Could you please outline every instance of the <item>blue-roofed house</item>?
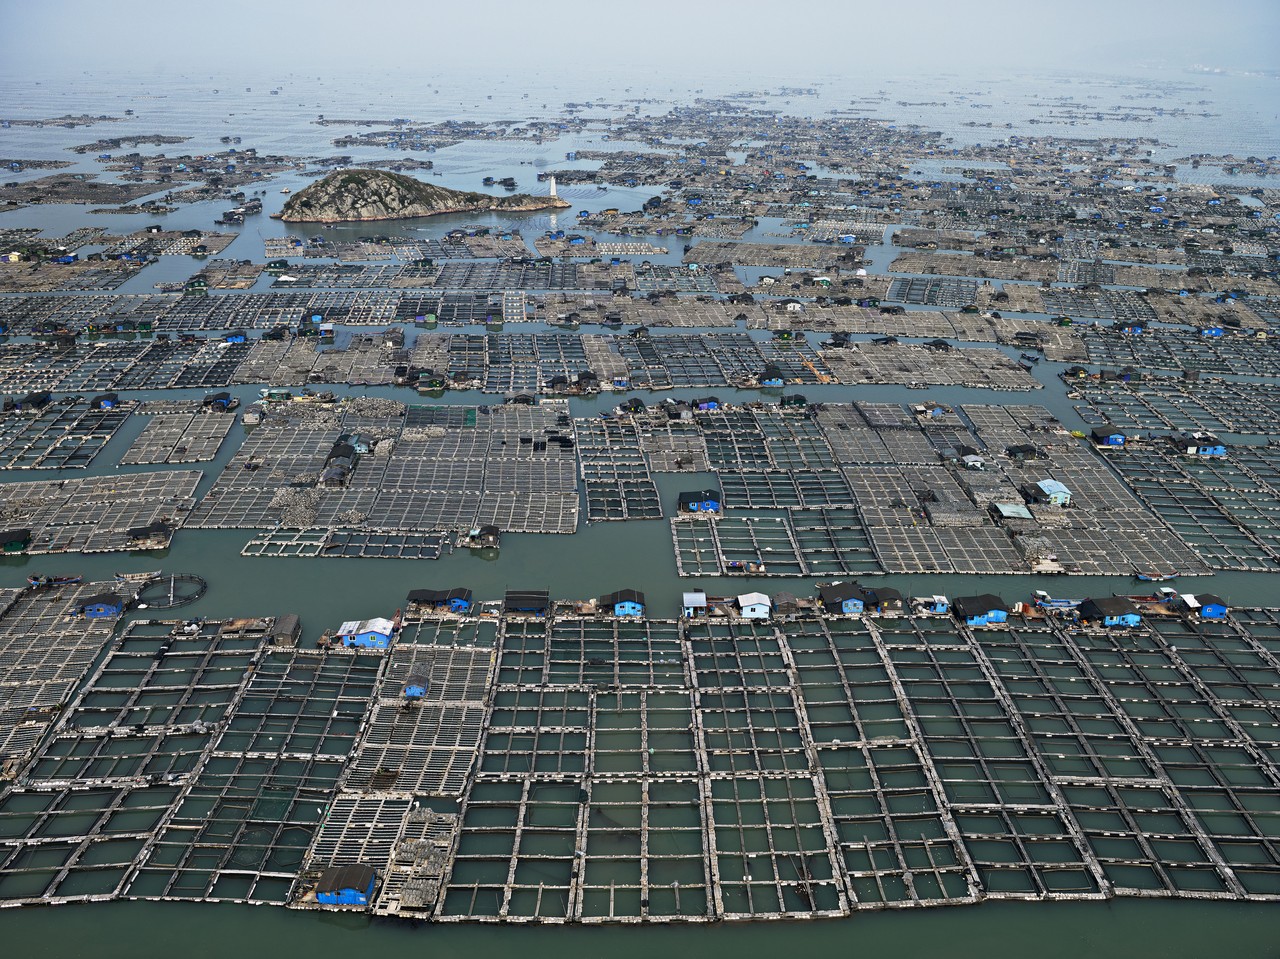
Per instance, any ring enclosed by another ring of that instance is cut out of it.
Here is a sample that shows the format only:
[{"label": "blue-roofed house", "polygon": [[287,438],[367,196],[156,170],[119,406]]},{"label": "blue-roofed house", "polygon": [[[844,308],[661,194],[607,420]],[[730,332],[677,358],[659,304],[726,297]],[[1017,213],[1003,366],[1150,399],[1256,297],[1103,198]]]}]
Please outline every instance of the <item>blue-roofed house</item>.
[{"label": "blue-roofed house", "polygon": [[90,619],[107,618],[119,616],[123,613],[124,601],[122,597],[114,593],[104,593],[89,597],[84,601],[81,608],[84,616]]},{"label": "blue-roofed house", "polygon": [[1065,507],[1071,505],[1071,492],[1062,482],[1052,479],[1040,480],[1035,484],[1039,491],[1041,500],[1052,505]]}]

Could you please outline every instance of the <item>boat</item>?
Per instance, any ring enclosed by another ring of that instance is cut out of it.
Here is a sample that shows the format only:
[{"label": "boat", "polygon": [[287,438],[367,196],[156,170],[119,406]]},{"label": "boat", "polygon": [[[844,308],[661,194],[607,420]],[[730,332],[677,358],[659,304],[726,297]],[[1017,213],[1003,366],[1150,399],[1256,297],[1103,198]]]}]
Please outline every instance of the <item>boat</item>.
[{"label": "boat", "polygon": [[240,404],[239,398],[224,394],[207,394],[202,401],[202,407],[206,410],[213,411],[232,412],[238,408]]},{"label": "boat", "polygon": [[32,574],[26,578],[29,586],[36,589],[45,588],[54,588],[69,585],[79,584],[82,580],[82,575],[54,575]]},{"label": "boat", "polygon": [[1135,579],[1144,582],[1163,582],[1170,581],[1177,578],[1179,574],[1177,571],[1165,572],[1149,572],[1135,571]]},{"label": "boat", "polygon": [[115,573],[114,577],[117,583],[126,584],[143,584],[162,576],[162,570],[155,571],[128,573]]},{"label": "boat", "polygon": [[304,387],[299,395],[292,397],[292,403],[335,403],[337,398],[333,392],[329,391],[316,392]]},{"label": "boat", "polygon": [[289,194],[291,193],[291,189],[287,187],[286,187],[279,191],[283,194]]}]

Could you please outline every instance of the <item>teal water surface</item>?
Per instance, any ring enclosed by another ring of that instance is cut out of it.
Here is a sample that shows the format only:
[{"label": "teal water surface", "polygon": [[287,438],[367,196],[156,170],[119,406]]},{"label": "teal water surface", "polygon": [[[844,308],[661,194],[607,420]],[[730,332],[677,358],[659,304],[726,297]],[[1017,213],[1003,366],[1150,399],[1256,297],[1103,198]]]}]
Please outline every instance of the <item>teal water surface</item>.
[{"label": "teal water surface", "polygon": [[461,925],[410,925],[351,916],[230,905],[119,903],[47,910],[20,910],[0,914],[6,956],[142,959],[177,956],[187,959],[221,959],[229,955],[348,959],[352,955],[426,954],[434,959],[474,959],[518,954],[526,959],[648,959],[655,955],[776,959],[787,956],[858,957],[937,957],[977,959],[1006,956],[1036,959],[1111,959],[1221,957],[1245,959],[1280,955],[1276,934],[1280,908],[1274,904],[1164,900],[1117,900],[1109,902],[1026,903],[993,902],[973,907],[875,912],[837,921],[622,927]]}]

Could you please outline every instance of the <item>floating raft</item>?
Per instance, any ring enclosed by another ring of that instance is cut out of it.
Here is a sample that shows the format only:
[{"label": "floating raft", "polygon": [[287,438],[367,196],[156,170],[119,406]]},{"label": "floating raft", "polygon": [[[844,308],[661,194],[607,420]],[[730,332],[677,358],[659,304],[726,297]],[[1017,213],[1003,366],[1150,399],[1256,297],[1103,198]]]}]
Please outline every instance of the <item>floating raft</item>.
[{"label": "floating raft", "polygon": [[[0,903],[10,905],[132,898],[271,903],[318,909],[318,882],[334,866],[368,866],[379,877],[368,907],[374,914],[440,921],[633,923],[829,917],[888,907],[958,905],[990,899],[1079,900],[1129,896],[1280,900],[1280,856],[1260,854],[1280,841],[1275,802],[1280,773],[1271,755],[1280,733],[1273,706],[1280,681],[1280,610],[1238,609],[1218,623],[1169,616],[1121,631],[1032,618],[972,629],[946,616],[669,621],[569,615],[426,620],[411,624],[379,655],[273,647],[274,618],[131,622],[117,640],[108,622],[76,654],[44,724],[19,731],[0,804]],[[71,637],[87,633],[65,602],[15,590],[0,616],[3,655],[16,654],[36,620]],[[98,668],[74,697],[66,694],[96,662]],[[42,641],[40,656],[63,647]]]},{"label": "floating raft", "polygon": [[358,530],[293,530],[279,529],[262,533],[247,542],[240,552],[245,556],[355,558],[438,559],[449,546],[450,538],[446,533],[429,532],[419,533],[391,531],[382,532]]}]

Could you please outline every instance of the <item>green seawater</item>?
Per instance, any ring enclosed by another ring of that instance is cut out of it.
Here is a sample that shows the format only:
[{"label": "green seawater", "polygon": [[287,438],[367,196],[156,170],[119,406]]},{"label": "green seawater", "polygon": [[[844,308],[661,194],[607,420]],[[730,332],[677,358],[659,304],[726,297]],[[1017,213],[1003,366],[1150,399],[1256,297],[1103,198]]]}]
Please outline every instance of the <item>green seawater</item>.
[{"label": "green seawater", "polygon": [[462,925],[413,925],[344,914],[307,913],[248,906],[137,902],[98,904],[71,908],[14,910],[0,914],[5,955],[36,958],[143,959],[166,957],[193,959],[272,956],[345,959],[353,955],[425,955],[437,959],[468,959],[516,954],[528,959],[647,959],[655,955],[776,959],[781,956],[880,957],[946,957],[950,959],[990,959],[1001,956],[1041,959],[1183,959],[1273,957],[1280,954],[1275,935],[1280,909],[1276,904],[1141,899],[1080,903],[1039,903],[993,902],[971,907],[891,910],[831,921],[625,927]]}]

